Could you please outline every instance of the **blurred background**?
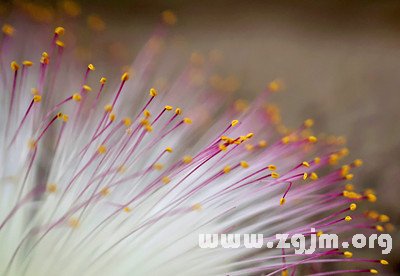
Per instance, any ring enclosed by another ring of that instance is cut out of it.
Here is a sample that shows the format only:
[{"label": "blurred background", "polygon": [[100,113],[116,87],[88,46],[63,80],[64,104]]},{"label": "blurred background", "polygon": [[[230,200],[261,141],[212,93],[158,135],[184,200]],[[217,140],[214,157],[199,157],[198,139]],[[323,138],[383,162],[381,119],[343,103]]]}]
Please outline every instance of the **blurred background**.
[{"label": "blurred background", "polygon": [[[102,41],[115,55],[116,67],[129,64],[148,37],[163,10],[171,9],[178,15],[178,22],[171,33],[186,43],[186,47],[197,51],[220,50],[224,55],[225,70],[230,74],[237,76],[241,84],[239,91],[243,97],[251,98],[266,87],[267,83],[276,78],[283,79],[286,88],[284,92],[276,95],[274,99],[281,107],[283,119],[289,127],[297,127],[308,117],[315,118],[317,131],[346,136],[352,158],[362,158],[365,164],[358,170],[354,182],[358,185],[375,189],[379,198],[376,209],[390,215],[398,230],[400,214],[399,202],[400,196],[400,27],[400,1],[369,0],[351,1],[327,0],[323,1],[291,0],[269,1],[234,1],[218,0],[186,1],[180,0],[162,1],[158,0],[122,1],[99,0],[95,1],[78,1],[79,5],[74,6],[75,2],[34,1],[53,11],[62,8],[69,12],[76,22],[84,22],[96,31],[105,33],[108,40]],[[395,238],[393,251],[389,258],[394,274],[399,271],[400,251],[397,230],[392,234]],[[22,1],[2,2],[0,12],[6,15],[11,5]],[[57,20],[49,14],[48,18],[42,16],[41,20]]]}]

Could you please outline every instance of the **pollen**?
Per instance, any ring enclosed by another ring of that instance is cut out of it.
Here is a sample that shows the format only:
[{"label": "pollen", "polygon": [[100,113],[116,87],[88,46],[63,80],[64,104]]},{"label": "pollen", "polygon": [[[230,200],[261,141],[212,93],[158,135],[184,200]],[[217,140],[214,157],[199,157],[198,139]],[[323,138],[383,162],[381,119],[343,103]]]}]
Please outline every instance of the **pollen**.
[{"label": "pollen", "polygon": [[316,233],[317,237],[319,237],[325,232],[321,231],[319,231]]},{"label": "pollen", "polygon": [[164,165],[160,163],[156,163],[153,165],[153,169],[158,170],[162,170],[164,166]]},{"label": "pollen", "polygon": [[371,193],[372,194],[368,194],[367,197],[368,201],[373,203],[377,201],[377,199],[376,195],[375,195]]},{"label": "pollen", "polygon": [[170,179],[168,176],[164,176],[162,179],[162,181],[165,185],[166,184],[170,183],[171,180]]},{"label": "pollen", "polygon": [[88,67],[89,70],[94,71],[95,71],[95,66],[93,64],[89,64]]},{"label": "pollen", "polygon": [[275,179],[279,178],[280,175],[278,173],[274,172],[272,172],[271,175],[271,177]]},{"label": "pollen", "polygon": [[271,171],[274,171],[278,168],[276,166],[271,164],[271,166],[270,164],[267,168]]},{"label": "pollen", "polygon": [[370,273],[373,274],[378,274],[378,271],[375,269],[370,269]]},{"label": "pollen", "polygon": [[287,269],[286,269],[281,272],[281,276],[288,276],[289,274]]},{"label": "pollen", "polygon": [[379,215],[378,220],[383,223],[389,222],[390,221],[390,217],[384,214],[380,214],[382,215]]},{"label": "pollen", "polygon": [[320,163],[321,159],[319,157],[315,157],[314,160],[315,163],[318,164]]},{"label": "pollen", "polygon": [[195,203],[197,204],[192,205],[192,210],[194,211],[198,211],[202,210],[202,205],[199,203]]},{"label": "pollen", "polygon": [[345,190],[349,191],[353,191],[354,189],[354,185],[352,184],[346,184],[345,186]]},{"label": "pollen", "polygon": [[33,150],[35,149],[37,145],[37,141],[34,139],[29,139],[28,142],[28,148],[32,150]]},{"label": "pollen", "polygon": [[271,82],[268,85],[268,87],[269,91],[273,92],[277,92],[281,90],[282,90],[283,86],[283,84],[281,80],[275,80]]},{"label": "pollen", "polygon": [[352,220],[352,217],[350,216],[346,216],[345,218],[345,222],[346,221],[348,222]]},{"label": "pollen", "polygon": [[28,60],[26,60],[22,62],[23,65],[27,67],[31,67],[33,64],[33,62]]},{"label": "pollen", "polygon": [[57,185],[53,183],[49,183],[47,186],[47,192],[50,193],[55,193],[57,190]]},{"label": "pollen", "polygon": [[267,146],[268,145],[266,140],[261,140],[258,142],[258,146],[261,148],[263,148]]},{"label": "pollen", "polygon": [[33,101],[36,102],[40,102],[42,100],[42,96],[40,95],[34,95],[33,97]]},{"label": "pollen", "polygon": [[107,147],[104,145],[100,145],[97,150],[98,154],[103,154],[107,152]]},{"label": "pollen", "polygon": [[191,119],[186,117],[186,118],[183,119],[183,122],[186,124],[192,124],[192,120]]},{"label": "pollen", "polygon": [[62,48],[66,47],[65,46],[65,43],[60,40],[56,40],[55,43],[56,45]]},{"label": "pollen", "polygon": [[306,167],[310,167],[310,164],[308,162],[304,161],[303,160],[302,165]]},{"label": "pollen", "polygon": [[314,120],[312,119],[309,119],[305,120],[303,124],[305,126],[303,127],[309,128],[313,126],[314,124]]},{"label": "pollen", "polygon": [[12,27],[12,26],[8,24],[4,24],[2,27],[2,30],[3,34],[8,35],[6,36],[11,36],[13,35],[15,31],[14,27]]},{"label": "pollen", "polygon": [[104,110],[107,112],[111,112],[113,108],[111,104],[108,104],[104,106]]},{"label": "pollen", "polygon": [[157,95],[158,93],[156,89],[155,88],[151,88],[149,91],[149,95],[152,97],[158,96]]},{"label": "pollen", "polygon": [[85,90],[87,92],[91,92],[92,90],[92,88],[91,87],[87,85],[83,85],[82,87],[84,91]]},{"label": "pollen", "polygon": [[336,154],[331,154],[329,157],[329,161],[328,161],[330,165],[336,165],[338,162],[339,156]]},{"label": "pollen", "polygon": [[316,181],[314,180],[318,180],[318,177],[317,173],[313,172],[310,174],[310,179]]},{"label": "pollen", "polygon": [[49,56],[47,52],[43,52],[40,60],[40,63],[44,64],[48,64],[50,60],[49,61]]},{"label": "pollen", "polygon": [[145,118],[149,118],[151,115],[150,111],[146,109],[143,111],[143,114]]},{"label": "pollen", "polygon": [[250,144],[246,144],[245,147],[247,151],[251,151],[254,150],[254,145]]},{"label": "pollen", "polygon": [[286,136],[282,138],[281,141],[283,144],[288,144],[290,141],[290,137],[288,136]]},{"label": "pollen", "polygon": [[238,120],[233,120],[231,123],[232,128],[233,127],[235,126],[240,122]]},{"label": "pollen", "polygon": [[165,108],[165,110],[170,111],[174,108],[171,106],[167,105],[163,108]]},{"label": "pollen", "polygon": [[14,72],[17,71],[19,68],[19,66],[17,62],[16,61],[12,61],[10,65],[10,66],[13,72],[14,70]]},{"label": "pollen", "polygon": [[126,172],[127,169],[126,166],[122,165],[117,168],[117,172],[121,173],[121,174]]},{"label": "pollen", "polygon": [[68,221],[68,225],[72,228],[78,228],[80,224],[79,220],[77,218],[73,217],[71,217]]},{"label": "pollen", "polygon": [[121,77],[121,81],[125,82],[125,81],[129,80],[129,76],[130,77],[128,73],[127,72],[123,73],[123,75]]},{"label": "pollen", "polygon": [[72,95],[72,99],[77,102],[81,101],[82,98],[80,94],[79,93],[75,93]]},{"label": "pollen", "polygon": [[170,147],[168,147],[164,150],[167,152],[172,153],[173,151],[174,150]]},{"label": "pollen", "polygon": [[128,117],[124,117],[126,118],[123,118],[122,122],[123,122],[126,127],[127,127],[131,126],[132,122],[130,118]]},{"label": "pollen", "polygon": [[179,115],[183,112],[182,111],[180,108],[176,108],[175,110],[175,114],[178,115]]},{"label": "pollen", "polygon": [[175,25],[177,21],[177,17],[176,17],[175,13],[170,10],[166,10],[164,11],[163,11],[161,15],[162,15],[162,19],[165,24],[170,25]]},{"label": "pollen", "polygon": [[308,174],[305,172],[303,175],[303,180],[306,180],[308,178]]},{"label": "pollen", "polygon": [[352,180],[354,177],[354,175],[352,174],[347,174],[345,177],[346,180]]},{"label": "pollen", "polygon": [[318,141],[317,137],[314,136],[310,136],[307,138],[308,142],[312,143],[316,143]]},{"label": "pollen", "polygon": [[384,231],[384,228],[380,225],[376,225],[375,228],[377,231],[382,232]]},{"label": "pollen", "polygon": [[123,208],[123,211],[127,213],[129,213],[133,210],[129,207],[127,206]]},{"label": "pollen", "polygon": [[231,167],[229,166],[225,166],[223,169],[223,173],[227,174],[228,173],[231,171]]},{"label": "pollen", "polygon": [[61,120],[62,118],[63,122],[68,122],[69,118],[70,117],[66,114],[62,114]]},{"label": "pollen", "polygon": [[100,81],[98,81],[102,84],[104,84],[108,81],[107,80],[105,77],[101,77]]},{"label": "pollen", "polygon": [[102,188],[100,192],[101,196],[105,197],[110,194],[110,190],[106,187]]},{"label": "pollen", "polygon": [[380,263],[383,265],[387,265],[390,263],[386,260],[382,260],[384,259],[380,260]]},{"label": "pollen", "polygon": [[286,201],[286,199],[285,198],[281,198],[280,201],[280,205],[283,205]]},{"label": "pollen", "polygon": [[116,117],[115,113],[110,113],[109,115],[109,119],[110,121],[114,121]]},{"label": "pollen", "polygon": [[187,164],[191,163],[193,159],[192,156],[186,155],[182,158],[183,163]]},{"label": "pollen", "polygon": [[353,161],[353,165],[356,167],[359,167],[363,165],[363,161],[361,159],[357,159]]},{"label": "pollen", "polygon": [[349,251],[345,251],[344,253],[343,251],[343,255],[347,258],[352,258],[353,257],[353,253]]},{"label": "pollen", "polygon": [[66,30],[62,27],[56,27],[54,31],[54,33],[60,36],[64,35],[65,31]]},{"label": "pollen", "polygon": [[248,168],[249,166],[249,164],[245,161],[241,161],[240,164],[242,168]]}]

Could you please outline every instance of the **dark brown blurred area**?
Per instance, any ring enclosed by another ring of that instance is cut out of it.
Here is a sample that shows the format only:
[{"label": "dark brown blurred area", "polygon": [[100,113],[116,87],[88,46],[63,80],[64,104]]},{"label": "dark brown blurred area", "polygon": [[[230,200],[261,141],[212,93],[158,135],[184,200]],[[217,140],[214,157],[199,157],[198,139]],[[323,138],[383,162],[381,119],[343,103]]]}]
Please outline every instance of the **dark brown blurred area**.
[{"label": "dark brown blurred area", "polygon": [[[153,1],[109,1],[82,1],[83,8],[82,17],[87,12],[96,13],[107,23],[105,32],[135,49],[145,40],[163,10],[172,9],[179,17],[173,33],[183,36],[193,50],[220,49],[224,54],[227,71],[238,76],[242,84],[240,93],[249,98],[263,90],[268,82],[276,78],[284,79],[286,90],[274,98],[281,107],[284,120],[290,127],[297,127],[308,117],[315,118],[317,131],[346,136],[352,158],[364,159],[364,166],[357,171],[354,183],[361,186],[375,188],[379,199],[375,209],[390,215],[398,229],[400,215],[398,204],[400,196],[400,94],[400,1],[305,1],[227,1],[223,0],[217,1]],[[388,259],[393,267],[393,275],[400,270],[399,257],[398,230],[392,233],[394,240],[394,249]],[[128,50],[127,58],[133,57]],[[53,2],[43,2],[52,6]]]}]

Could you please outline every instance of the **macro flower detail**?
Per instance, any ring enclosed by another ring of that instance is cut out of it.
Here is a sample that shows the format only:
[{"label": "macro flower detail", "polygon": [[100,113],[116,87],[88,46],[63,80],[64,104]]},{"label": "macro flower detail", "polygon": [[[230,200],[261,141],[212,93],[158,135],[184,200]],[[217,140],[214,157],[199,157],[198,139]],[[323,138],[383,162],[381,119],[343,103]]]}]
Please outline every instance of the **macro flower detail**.
[{"label": "macro flower detail", "polygon": [[[372,233],[386,231],[389,217],[374,211],[360,212],[357,207],[375,202],[377,198],[372,190],[357,192],[351,183],[354,170],[363,164],[360,159],[341,165],[349,153],[342,138],[315,134],[312,130],[313,120],[308,118],[298,129],[290,130],[283,124],[278,108],[271,103],[272,94],[283,89],[283,82],[275,79],[251,102],[231,96],[240,85],[235,78],[218,75],[212,63],[218,54],[214,52],[207,58],[198,53],[192,54],[187,63],[176,75],[163,58],[163,47],[170,27],[178,22],[175,14],[169,10],[161,15],[163,19],[130,67],[118,77],[104,78],[101,66],[83,64],[69,49],[68,28],[56,27],[52,36],[37,35],[39,42],[28,38],[29,26],[20,28],[7,24],[3,26],[0,54],[1,75],[0,174],[0,275],[301,275],[329,275],[349,273],[377,273],[380,265],[388,264],[385,260],[363,258],[346,249],[317,249],[309,255],[296,255],[293,249],[200,248],[198,242],[201,233],[262,233],[265,240],[276,242],[275,233],[313,235],[332,233],[347,237],[356,232]],[[92,16],[89,22],[97,32],[105,28],[104,21]],[[340,263],[345,268],[338,270],[329,263]]]}]

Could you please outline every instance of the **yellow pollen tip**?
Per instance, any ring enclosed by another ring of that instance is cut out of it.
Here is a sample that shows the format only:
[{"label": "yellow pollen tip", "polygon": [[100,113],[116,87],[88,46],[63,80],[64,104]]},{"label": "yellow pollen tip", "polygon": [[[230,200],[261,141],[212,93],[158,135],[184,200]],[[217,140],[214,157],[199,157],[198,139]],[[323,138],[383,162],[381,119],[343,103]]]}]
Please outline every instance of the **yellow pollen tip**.
[{"label": "yellow pollen tip", "polygon": [[278,168],[276,166],[271,164],[271,165],[268,166],[268,168],[270,171],[274,171]]},{"label": "yellow pollen tip", "polygon": [[186,117],[186,118],[183,119],[183,122],[186,124],[191,124],[192,122],[192,120],[191,119]]},{"label": "yellow pollen tip", "polygon": [[59,40],[56,40],[55,43],[56,45],[62,48],[66,47],[65,46],[65,43]]},{"label": "yellow pollen tip", "polygon": [[387,265],[390,263],[386,260],[382,260],[384,259],[380,260],[380,263],[383,265]]},{"label": "yellow pollen tip", "polygon": [[75,228],[79,227],[80,224],[78,219],[73,217],[68,220],[68,224],[71,228]]},{"label": "yellow pollen tip", "polygon": [[375,269],[370,269],[370,273],[373,274],[378,274],[378,271]]},{"label": "yellow pollen tip", "polygon": [[115,121],[116,117],[115,113],[110,113],[109,116],[109,120],[111,121]]},{"label": "yellow pollen tip", "polygon": [[313,172],[310,174],[311,181],[312,180],[318,180],[318,176],[317,173]]},{"label": "yellow pollen tip", "polygon": [[284,270],[281,272],[281,276],[288,276],[289,275],[288,270],[284,269],[286,270]]},{"label": "yellow pollen tip", "polygon": [[275,179],[279,178],[280,175],[278,173],[274,172],[272,172],[271,175],[271,177]]},{"label": "yellow pollen tip", "polygon": [[235,126],[240,122],[238,120],[233,120],[231,123],[232,128],[233,127]]},{"label": "yellow pollen tip", "polygon": [[182,163],[188,164],[192,162],[193,158],[191,156],[187,155],[185,155],[182,160],[184,162]]},{"label": "yellow pollen tip", "polygon": [[130,77],[128,73],[127,72],[123,73],[123,75],[121,77],[121,81],[127,81],[129,78]]},{"label": "yellow pollen tip", "polygon": [[113,108],[111,104],[108,104],[104,106],[104,110],[107,112],[111,112]]},{"label": "yellow pollen tip", "polygon": [[228,173],[231,171],[231,167],[229,166],[225,166],[223,169],[223,173],[227,174]]},{"label": "yellow pollen tip", "polygon": [[62,27],[56,27],[54,31],[54,33],[60,36],[64,35],[65,31],[66,30]]},{"label": "yellow pollen tip", "polygon": [[33,139],[29,139],[28,141],[28,145],[29,149],[34,150],[36,148],[37,144],[37,142]]},{"label": "yellow pollen tip", "polygon": [[14,70],[14,72],[17,71],[19,68],[19,66],[16,61],[12,61],[10,65],[10,66],[13,72]]},{"label": "yellow pollen tip", "polygon": [[15,30],[12,26],[8,24],[4,24],[2,28],[3,35],[4,34],[8,36],[12,36],[13,35]]},{"label": "yellow pollen tip", "polygon": [[151,125],[146,125],[145,128],[147,132],[152,132],[153,128]]},{"label": "yellow pollen tip", "polygon": [[344,253],[343,251],[343,255],[347,258],[352,258],[353,257],[353,253],[349,251],[345,251]]},{"label": "yellow pollen tip", "polygon": [[178,115],[179,115],[183,112],[182,111],[180,108],[176,108],[175,110],[175,114]]},{"label": "yellow pollen tip", "polygon": [[163,168],[163,164],[159,163],[155,163],[153,166],[153,169],[158,170],[162,170]]},{"label": "yellow pollen tip", "polygon": [[151,115],[150,111],[148,111],[147,109],[143,111],[143,116],[144,114],[145,118],[149,118]]},{"label": "yellow pollen tip", "polygon": [[129,207],[127,206],[123,208],[123,211],[127,213],[131,212],[133,210]]},{"label": "yellow pollen tip", "polygon": [[315,163],[318,164],[320,163],[321,159],[319,157],[315,157],[314,160]]},{"label": "yellow pollen tip", "polygon": [[314,120],[312,119],[308,119],[304,121],[304,127],[309,128],[313,126],[314,124]]},{"label": "yellow pollen tip", "polygon": [[105,196],[109,195],[110,191],[108,188],[104,187],[105,188],[102,188],[100,192],[101,196],[105,197]]},{"label": "yellow pollen tip", "polygon": [[283,86],[283,85],[282,81],[278,80],[275,80],[273,81],[268,84],[268,87],[269,91],[273,92],[277,92],[281,90]]},{"label": "yellow pollen tip", "polygon": [[310,164],[308,162],[304,161],[303,163],[302,161],[302,165],[306,167],[310,167]]},{"label": "yellow pollen tip", "polygon": [[353,211],[357,209],[357,205],[355,203],[351,203],[349,207],[350,210]]},{"label": "yellow pollen tip", "polygon": [[246,137],[248,139],[252,138],[254,135],[254,133],[251,133],[251,132],[247,134]]},{"label": "yellow pollen tip", "polygon": [[61,118],[64,122],[68,122],[69,118],[70,117],[66,114],[62,114],[62,118]]},{"label": "yellow pollen tip", "polygon": [[282,138],[281,141],[283,144],[288,144],[290,141],[290,137],[288,136],[286,136]]},{"label": "yellow pollen tip", "polygon": [[348,222],[352,220],[352,217],[350,216],[346,216],[345,218],[345,222],[346,221]]},{"label": "yellow pollen tip", "polygon": [[33,64],[33,62],[28,60],[26,60],[22,62],[23,65],[27,67],[31,67]]},{"label": "yellow pollen tip", "polygon": [[384,214],[380,214],[378,218],[379,222],[385,223],[390,221],[390,217]]},{"label": "yellow pollen tip", "polygon": [[40,102],[42,99],[41,95],[34,95],[33,97],[33,101],[36,102]]},{"label": "yellow pollen tip", "polygon": [[122,165],[118,167],[117,170],[119,173],[123,173],[126,172],[127,168],[123,165]]},{"label": "yellow pollen tip", "polygon": [[129,117],[125,117],[122,121],[123,121],[124,125],[127,127],[131,126],[132,122],[130,118]]},{"label": "yellow pollen tip", "polygon": [[151,88],[149,92],[149,94],[152,98],[153,97],[157,96],[158,93],[156,89],[155,88]]},{"label": "yellow pollen tip", "polygon": [[165,151],[170,153],[174,151],[173,150],[171,147],[167,147],[165,150]]},{"label": "yellow pollen tip", "polygon": [[97,150],[97,151],[99,154],[103,154],[107,152],[107,149],[105,145],[100,145]]},{"label": "yellow pollen tip", "polygon": [[345,177],[346,180],[352,180],[354,177],[354,175],[352,174],[347,174]]},{"label": "yellow pollen tip", "polygon": [[305,172],[303,175],[303,180],[306,180],[308,176],[309,175]]},{"label": "yellow pollen tip", "polygon": [[373,203],[377,201],[377,199],[376,195],[372,194],[368,194],[367,196],[366,194],[368,201]]},{"label": "yellow pollen tip", "polygon": [[377,231],[382,232],[384,231],[384,228],[380,225],[376,225],[375,227]]},{"label": "yellow pollen tip", "polygon": [[308,142],[312,143],[316,143],[318,141],[317,137],[313,136],[309,136],[308,138]]},{"label": "yellow pollen tip", "polygon": [[286,201],[286,199],[285,198],[281,198],[280,201],[280,205],[283,205]]},{"label": "yellow pollen tip", "polygon": [[258,146],[261,148],[263,148],[267,146],[267,141],[265,140],[261,140],[258,142]]},{"label": "yellow pollen tip", "polygon": [[221,151],[226,151],[227,147],[223,144],[221,144],[220,143],[219,148]]},{"label": "yellow pollen tip", "polygon": [[165,185],[166,184],[170,183],[171,180],[170,179],[168,176],[164,176],[162,179],[162,181]]},{"label": "yellow pollen tip", "polygon": [[319,237],[325,232],[321,231],[319,231],[316,233],[317,237]]},{"label": "yellow pollen tip", "polygon": [[200,211],[202,209],[202,205],[199,203],[195,203],[197,204],[192,205],[192,210],[195,211]]},{"label": "yellow pollen tip", "polygon": [[95,71],[95,66],[93,64],[89,64],[88,67],[89,70],[94,71]]},{"label": "yellow pollen tip", "polygon": [[57,190],[57,185],[53,183],[51,183],[47,185],[47,192],[50,193],[55,193]]},{"label": "yellow pollen tip", "polygon": [[240,163],[241,167],[246,168],[250,167],[249,166],[249,164],[245,161],[241,161]]},{"label": "yellow pollen tip", "polygon": [[48,64],[49,62],[49,56],[47,52],[43,52],[40,61],[42,64]]},{"label": "yellow pollen tip", "polygon": [[162,12],[161,16],[164,23],[171,26],[176,24],[177,20],[175,13],[170,10],[166,10]]},{"label": "yellow pollen tip", "polygon": [[84,90],[88,92],[92,91],[92,88],[91,87],[87,85],[84,85],[82,86],[83,90]]},{"label": "yellow pollen tip", "polygon": [[102,84],[104,84],[108,81],[107,80],[105,77],[101,77],[100,81],[98,81]]},{"label": "yellow pollen tip", "polygon": [[352,184],[346,184],[345,186],[345,190],[349,191],[353,191],[354,189],[354,185]]},{"label": "yellow pollen tip", "polygon": [[82,98],[80,94],[79,93],[75,93],[72,95],[72,99],[77,102],[81,101],[81,97]]},{"label": "yellow pollen tip", "polygon": [[169,111],[173,109],[173,107],[168,105],[167,105],[163,108],[165,108],[165,110]]}]

